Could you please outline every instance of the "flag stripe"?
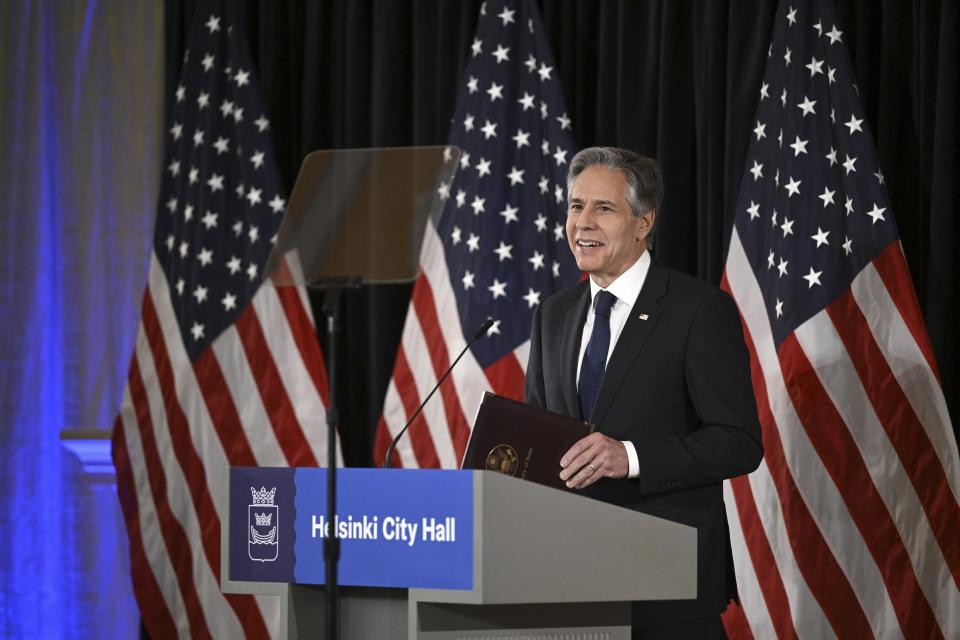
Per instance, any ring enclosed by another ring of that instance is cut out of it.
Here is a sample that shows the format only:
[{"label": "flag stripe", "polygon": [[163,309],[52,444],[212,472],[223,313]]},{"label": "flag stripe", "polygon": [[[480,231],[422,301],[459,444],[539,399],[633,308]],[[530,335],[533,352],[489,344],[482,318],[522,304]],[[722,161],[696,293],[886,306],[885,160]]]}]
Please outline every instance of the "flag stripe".
[{"label": "flag stripe", "polygon": [[[744,603],[745,607],[749,607],[749,619],[762,618],[773,624],[772,619],[776,617],[780,626],[785,626],[780,621],[785,614],[795,630],[801,629],[815,637],[827,638],[835,635],[832,627],[817,599],[811,591],[794,555],[794,538],[787,531],[784,511],[777,485],[769,468],[769,458],[765,457],[755,472],[747,476],[752,501],[744,501],[744,509],[751,509],[758,519],[775,564],[773,568],[767,569],[753,559],[747,564],[746,556],[736,565],[738,575],[746,569],[758,574],[769,570],[779,576],[787,598],[787,609],[768,610],[766,606],[756,607]],[[762,429],[767,430],[774,424],[764,380],[764,373],[756,356],[756,348],[752,341],[742,308],[741,311],[742,327],[750,356],[751,375]],[[743,531],[738,524],[737,540],[731,541],[735,549],[738,544],[746,547]],[[721,279],[721,286],[724,290],[733,293],[725,271]],[[797,489],[788,473],[786,479],[792,483],[795,494]],[[763,637],[771,635],[771,634],[757,634]],[[825,545],[821,535],[820,542]],[[808,511],[806,517],[811,517]]]},{"label": "flag stripe", "polygon": [[[760,414],[766,461],[783,506],[784,523],[799,570],[837,635],[849,634],[856,637],[872,637],[872,633],[865,613],[852,586],[829,546],[792,475],[777,425],[772,414]],[[755,358],[755,349],[751,347],[751,358]]]},{"label": "flag stripe", "polygon": [[278,370],[265,338],[253,305],[250,305],[236,321],[235,325],[249,363],[271,426],[289,466],[318,466],[318,461],[314,456],[298,421],[291,401],[284,391]]},{"label": "flag stripe", "polygon": [[[425,340],[425,347],[432,363],[435,377],[439,380],[451,364],[450,352],[447,351],[445,340],[440,330],[440,322],[434,304],[433,292],[427,279],[421,275],[414,289],[412,299],[412,306],[418,318]],[[454,466],[462,459],[469,434],[469,429],[455,389],[445,381],[439,390],[442,398],[448,427],[456,459]]]},{"label": "flag stripe", "polygon": [[791,609],[780,573],[775,562],[772,550],[756,510],[753,493],[748,479],[743,477],[733,479],[728,483],[730,492],[736,503],[736,512],[746,549],[749,554],[767,611],[776,612],[769,617],[778,638],[796,638],[797,634],[793,626]]},{"label": "flag stripe", "polygon": [[166,427],[173,450],[181,468],[196,512],[205,525],[201,529],[202,547],[216,574],[219,575],[219,563],[220,523],[208,490],[207,475],[202,461],[193,446],[186,417],[177,399],[177,387],[153,304],[149,297],[144,300],[142,323],[153,360],[160,397],[166,416]]},{"label": "flag stripe", "polygon": [[[764,599],[740,528],[741,524],[737,512],[737,505],[729,483],[724,482],[724,495],[731,538],[731,550],[734,561],[737,567],[736,578],[739,597],[739,606],[730,602],[722,617],[728,638],[750,640],[755,637],[764,638],[776,638],[770,614],[764,603]],[[747,609],[751,610],[751,616],[747,616]]]},{"label": "flag stripe", "polygon": [[[309,370],[300,350],[300,345],[292,333],[292,325],[286,321],[288,317],[275,288],[271,286],[263,286],[255,295],[251,305],[255,312],[258,326],[262,328],[262,337],[272,362],[274,353],[283,353],[287,355],[281,366],[276,366],[275,371],[282,385],[282,393],[276,395],[287,398],[300,429],[287,429],[303,434],[315,459],[322,467],[327,465],[327,444],[323,428],[325,407],[314,378],[319,377],[316,371]],[[295,308],[300,308],[299,303],[294,298]]]},{"label": "flag stripe", "polygon": [[932,451],[938,458],[955,502],[960,494],[960,463],[944,396],[938,382],[930,368],[915,365],[924,358],[920,347],[913,337],[892,298],[893,293],[887,289],[877,270],[869,266],[854,280],[852,288],[854,297],[861,309],[874,308],[877,312],[866,317],[870,332],[889,366],[931,443]]},{"label": "flag stripe", "polygon": [[[861,466],[873,488],[869,494],[883,499],[877,506],[878,514],[886,520],[891,518],[896,530],[890,534],[899,537],[896,544],[904,546],[910,563],[904,569],[913,572],[928,601],[937,604],[942,583],[950,580],[949,570],[939,550],[936,539],[906,470],[886,434],[863,385],[876,380],[869,377],[860,378],[849,357],[854,351],[845,349],[837,330],[841,325],[864,341],[871,340],[867,326],[857,327],[850,324],[858,320],[852,312],[833,312],[846,304],[856,305],[847,292],[830,307],[830,317],[820,313],[797,330],[795,335],[821,381],[823,393],[829,397],[822,401],[831,404],[842,422],[837,433],[829,432],[833,439],[826,447],[856,447],[851,455],[840,457],[835,452],[829,457]],[[861,529],[866,537],[886,529],[876,524]],[[846,499],[861,503],[858,490],[848,489]],[[959,591],[954,594],[945,593],[943,603],[958,602]],[[886,364],[881,360],[869,365],[876,371],[883,369]],[[817,423],[818,430],[829,424],[829,420]],[[943,621],[945,616],[935,610],[938,620]],[[818,395],[814,394],[810,397],[816,405]],[[849,481],[840,486],[852,486]]]},{"label": "flag stripe", "polygon": [[[182,427],[182,433],[187,433],[192,449],[201,461],[205,469],[226,469],[229,464],[195,376],[191,360],[183,344],[176,320],[173,301],[170,296],[170,287],[154,253],[148,275],[148,296],[144,302],[142,323],[147,330],[147,319],[157,334],[156,340],[151,342],[152,356],[161,352],[169,377],[161,379],[164,402],[169,398],[177,408],[175,414],[165,419],[181,419],[176,425],[167,425],[168,431],[173,426]],[[221,474],[213,473],[206,476],[205,492],[208,498],[213,495],[226,495],[226,478]],[[228,515],[219,511],[224,506],[212,501],[212,505],[220,521]],[[212,543],[216,549],[219,542],[219,533]],[[196,504],[198,511],[203,505]]]},{"label": "flag stripe", "polygon": [[[177,628],[163,593],[151,568],[145,552],[132,468],[126,448],[124,425],[119,414],[115,421],[112,438],[112,456],[117,475],[117,490],[129,536],[130,558],[133,590],[140,605],[140,614],[148,628],[160,633],[159,637],[170,638],[177,636]],[[129,397],[128,387],[125,391],[125,397]]]},{"label": "flag stripe", "polygon": [[[458,316],[456,297],[450,281],[441,241],[432,220],[425,227],[421,260],[422,273],[429,285],[434,301],[437,317],[445,320],[437,325],[446,346],[447,353],[459,353],[467,344]],[[485,372],[470,349],[464,356],[451,373],[452,382],[460,399],[463,416],[475,416],[484,392],[491,390]],[[408,351],[407,355],[410,362],[426,361],[430,356],[425,353],[412,353]],[[473,318],[478,326],[485,318]],[[472,428],[472,422],[467,428]]]},{"label": "flag stripe", "polygon": [[[276,636],[279,629],[279,598],[275,596],[254,596],[246,594],[225,593],[223,596],[227,603],[237,616],[240,626],[240,630],[227,632],[224,636],[217,632],[217,637],[238,637],[245,634],[246,638],[267,640]],[[211,590],[219,589],[220,583],[219,576],[216,576]],[[268,629],[267,620],[271,622],[270,629],[273,629],[273,633]]]},{"label": "flag stripe", "polygon": [[267,427],[270,421],[257,388],[257,383],[235,326],[231,326],[223,332],[212,345],[212,349],[224,375],[224,379],[232,402],[236,407],[241,420],[245,436],[253,451],[258,466],[286,466],[286,458],[273,430]]},{"label": "flag stripe", "polygon": [[324,406],[329,405],[329,383],[326,373],[322,354],[317,340],[313,320],[304,304],[308,304],[301,293],[299,288],[283,286],[277,286],[274,290],[283,309],[285,317],[290,326],[291,333],[296,343],[298,351],[320,397]]},{"label": "flag stripe", "polygon": [[[391,379],[388,385],[384,403],[385,410],[381,416],[375,438],[374,460],[376,464],[383,464],[386,457],[386,452],[393,439],[406,422],[406,413],[398,392],[395,380]],[[399,440],[390,463],[392,467],[397,468],[401,467],[414,468],[419,466],[416,460],[418,452],[414,452],[410,439],[404,437]],[[404,355],[404,365],[405,375],[409,378],[410,374],[406,362],[406,356]],[[402,347],[398,352],[398,358],[403,352]]]},{"label": "flag stripe", "polygon": [[743,609],[734,602],[730,602],[727,608],[722,615],[722,621],[728,637],[736,638],[739,640],[753,640],[754,636],[751,631],[750,626]]},{"label": "flag stripe", "polygon": [[[439,460],[429,428],[421,414],[410,426],[405,437],[412,444],[412,452],[415,456],[417,466],[421,468],[428,468],[438,466]],[[403,422],[394,433],[394,435],[409,421],[421,401],[416,391],[414,380],[405,355],[405,351],[401,348],[398,352],[395,367],[395,384],[405,410],[405,416]],[[382,456],[387,452],[385,448]]]},{"label": "flag stripe", "polygon": [[936,624],[932,611],[918,583],[905,548],[851,436],[846,426],[817,377],[795,334],[787,337],[781,346],[780,359],[787,386],[802,425],[840,493],[848,511],[862,534],[887,586],[899,621],[907,637],[929,637]]},{"label": "flag stripe", "polygon": [[[392,432],[386,421],[386,414],[384,413],[380,418],[374,436],[374,446],[373,459],[374,465],[378,467],[383,466],[391,468],[411,467],[414,465],[408,460],[405,464],[401,459],[402,451],[400,442],[395,449],[388,464],[385,460],[386,458],[386,451],[392,441],[391,436]],[[392,383],[389,383],[386,397],[389,398],[396,393]]]},{"label": "flag stripe", "polygon": [[919,347],[929,368],[936,378],[938,388],[941,382],[939,371],[914,288],[902,250],[901,242],[892,243],[873,260],[873,264],[888,293],[913,337],[914,343]]},{"label": "flag stripe", "polygon": [[[913,526],[921,525],[921,535],[931,526],[937,538],[933,543],[939,545],[956,585],[960,585],[960,545],[956,544],[957,538],[957,526],[960,521],[960,508],[949,489],[946,474],[938,459],[932,453],[933,447],[875,341],[867,323],[850,291],[828,307],[828,311],[856,371],[862,381],[879,423],[896,452],[919,499],[926,517],[911,518]],[[898,493],[906,500],[911,499],[910,488],[904,487]],[[935,565],[939,568],[943,559],[937,558]]]},{"label": "flag stripe", "polygon": [[[200,602],[213,637],[236,637],[242,632],[237,619],[226,606],[232,607],[236,616],[248,618],[247,637],[260,638],[267,637],[267,632],[258,610],[250,596],[227,598],[219,590],[219,556],[213,558],[199,551],[196,546],[202,538],[201,533],[200,513],[191,504],[186,486],[188,482],[176,453],[168,428],[170,424],[167,404],[154,357],[144,333],[138,343],[136,353],[143,386],[153,426],[152,438],[144,438],[143,443],[155,448],[161,476],[167,488],[167,506],[195,547],[189,550],[193,562],[192,572]],[[150,457],[146,457],[149,469]],[[219,518],[214,521],[219,526]]]},{"label": "flag stripe", "polygon": [[[407,314],[397,352],[393,375],[388,385],[383,410],[375,438],[374,457],[377,462],[384,461],[387,450],[392,441],[409,420],[419,403],[420,399],[408,362],[407,349],[404,344],[410,342],[405,336],[417,330],[416,316],[411,308]],[[399,440],[390,464],[409,468],[424,467],[428,460],[439,466],[439,458],[431,438],[427,450],[422,451],[412,444],[411,437],[418,437],[430,427],[425,427],[405,436]],[[423,354],[414,354],[414,358],[418,358]]]},{"label": "flag stripe", "polygon": [[[422,403],[437,382],[433,367],[429,359],[428,350],[418,315],[414,313],[408,313],[407,323],[401,339],[402,347],[408,358],[408,368],[413,391],[418,404]],[[450,469],[456,462],[450,430],[447,424],[447,414],[443,404],[435,398],[424,404],[421,414],[427,426],[441,466]],[[417,354],[419,366],[412,366],[410,354]]]},{"label": "flag stripe", "polygon": [[[211,517],[217,528],[208,531],[201,539],[203,548],[213,567],[218,569],[220,562],[219,545],[220,537],[219,522],[207,486],[207,475],[199,456],[194,448],[186,418],[177,400],[176,385],[152,301],[148,298],[144,301],[142,322],[147,345],[156,371],[156,388],[157,398],[166,414],[166,431],[169,435],[172,450],[181,468],[197,514],[206,522]],[[147,352],[141,353],[138,348],[138,360],[142,363]],[[134,393],[135,405],[138,396]]]},{"label": "flag stripe", "polygon": [[193,553],[186,534],[182,526],[172,514],[170,503],[164,498],[171,493],[167,487],[162,464],[156,446],[152,420],[146,392],[143,385],[138,362],[131,370],[128,382],[139,428],[143,457],[148,474],[149,485],[167,555],[172,563],[180,594],[183,599],[192,637],[199,638],[212,637],[203,612],[195,583],[192,561]]},{"label": "flag stripe", "polygon": [[[291,319],[298,315],[312,328],[304,335],[313,335],[315,331],[315,324],[313,320],[309,294],[305,286],[297,286],[293,283],[307,283],[307,278],[303,272],[297,249],[287,252],[277,263],[275,270],[269,274],[270,282],[283,299],[288,294],[294,295],[299,302],[299,308],[285,307]],[[319,346],[314,340],[314,345],[319,353]],[[325,370],[319,372],[325,377]],[[321,387],[326,389],[325,382]]]},{"label": "flag stripe", "polygon": [[[813,637],[826,638],[836,636],[831,623],[806,580],[795,555],[792,536],[788,532],[784,511],[769,466],[764,462],[748,478],[759,518],[764,529],[779,572],[783,579],[792,617],[793,627]],[[768,612],[770,616],[779,615],[779,612]],[[752,610],[750,614],[751,619],[755,614]]]},{"label": "flag stripe", "polygon": [[524,370],[513,351],[506,354],[485,369],[486,376],[494,392],[498,395],[520,400],[524,398]]},{"label": "flag stripe", "polygon": [[[132,488],[141,516],[139,522],[142,528],[144,549],[150,568],[159,585],[167,607],[174,614],[179,637],[189,637],[190,629],[185,605],[171,558],[167,552],[157,508],[153,501],[150,474],[144,459],[140,426],[137,422],[137,409],[134,405],[128,380],[120,413],[124,428],[124,441],[128,457],[134,471],[134,484]],[[139,366],[134,355],[132,366]]]},{"label": "flag stripe", "polygon": [[527,365],[529,360],[530,346],[530,340],[528,339],[516,348],[513,352],[515,358],[521,369],[521,383],[526,371]]},{"label": "flag stripe", "polygon": [[198,388],[211,415],[217,416],[217,420],[212,422],[221,442],[227,446],[224,451],[231,466],[256,466],[256,459],[244,433],[243,425],[227,386],[222,369],[213,350],[209,350],[202,353],[192,365],[197,380]]}]

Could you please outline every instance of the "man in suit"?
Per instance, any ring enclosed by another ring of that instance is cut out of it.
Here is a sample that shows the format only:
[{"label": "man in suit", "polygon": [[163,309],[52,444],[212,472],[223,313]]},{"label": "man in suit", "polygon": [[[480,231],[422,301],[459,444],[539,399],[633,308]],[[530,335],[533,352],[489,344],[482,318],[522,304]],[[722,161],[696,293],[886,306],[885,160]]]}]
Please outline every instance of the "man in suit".
[{"label": "man in suit", "polygon": [[704,282],[652,262],[648,246],[662,198],[662,179],[656,161],[625,150],[599,147],[582,150],[572,159],[568,176],[567,239],[578,265],[590,278],[545,300],[534,315],[525,394],[528,403],[548,410],[582,418],[597,425],[596,432],[576,443],[561,459],[561,477],[569,487],[594,498],[698,528],[698,597],[694,600],[634,603],[633,609],[634,638],[724,638],[720,615],[736,592],[721,481],[753,471],[762,459],[761,433],[750,378],[749,359],[736,306],[725,292]]}]

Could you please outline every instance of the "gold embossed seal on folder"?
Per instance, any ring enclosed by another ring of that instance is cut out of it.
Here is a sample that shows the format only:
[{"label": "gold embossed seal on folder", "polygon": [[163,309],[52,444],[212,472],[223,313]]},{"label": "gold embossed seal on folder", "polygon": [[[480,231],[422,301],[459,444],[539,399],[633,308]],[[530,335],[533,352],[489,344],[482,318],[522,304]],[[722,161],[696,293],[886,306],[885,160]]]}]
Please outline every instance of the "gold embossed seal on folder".
[{"label": "gold embossed seal on folder", "polygon": [[496,471],[508,475],[515,475],[519,467],[518,463],[519,459],[518,455],[515,449],[508,444],[499,444],[491,450],[487,457],[487,462],[486,469]]}]

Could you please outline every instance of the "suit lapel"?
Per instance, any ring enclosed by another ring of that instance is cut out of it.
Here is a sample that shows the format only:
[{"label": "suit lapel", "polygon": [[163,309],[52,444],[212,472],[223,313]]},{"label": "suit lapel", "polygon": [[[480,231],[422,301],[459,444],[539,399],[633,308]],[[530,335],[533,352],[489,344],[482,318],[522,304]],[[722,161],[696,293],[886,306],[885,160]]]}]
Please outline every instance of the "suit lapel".
[{"label": "suit lapel", "polygon": [[576,383],[577,361],[579,354],[579,349],[584,324],[591,300],[589,283],[585,281],[581,295],[577,298],[576,303],[567,310],[563,323],[561,361],[563,365],[561,385],[568,412],[570,416],[580,416],[580,406]]},{"label": "suit lapel", "polygon": [[591,422],[601,424],[628,372],[657,323],[662,313],[662,308],[659,301],[667,292],[668,272],[662,269],[658,269],[655,263],[651,263],[646,279],[608,362],[599,391]]}]

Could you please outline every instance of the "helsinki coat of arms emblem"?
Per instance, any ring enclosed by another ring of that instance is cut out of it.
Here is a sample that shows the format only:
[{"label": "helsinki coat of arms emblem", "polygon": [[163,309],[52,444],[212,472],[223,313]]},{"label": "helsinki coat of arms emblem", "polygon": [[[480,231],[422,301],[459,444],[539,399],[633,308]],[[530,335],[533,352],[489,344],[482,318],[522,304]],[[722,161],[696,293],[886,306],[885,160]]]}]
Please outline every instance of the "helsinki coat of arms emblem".
[{"label": "helsinki coat of arms emblem", "polygon": [[271,562],[276,560],[278,556],[278,506],[274,504],[274,498],[276,491],[276,487],[266,490],[265,486],[258,490],[251,486],[252,502],[248,507],[248,554],[251,560],[263,562]]}]

